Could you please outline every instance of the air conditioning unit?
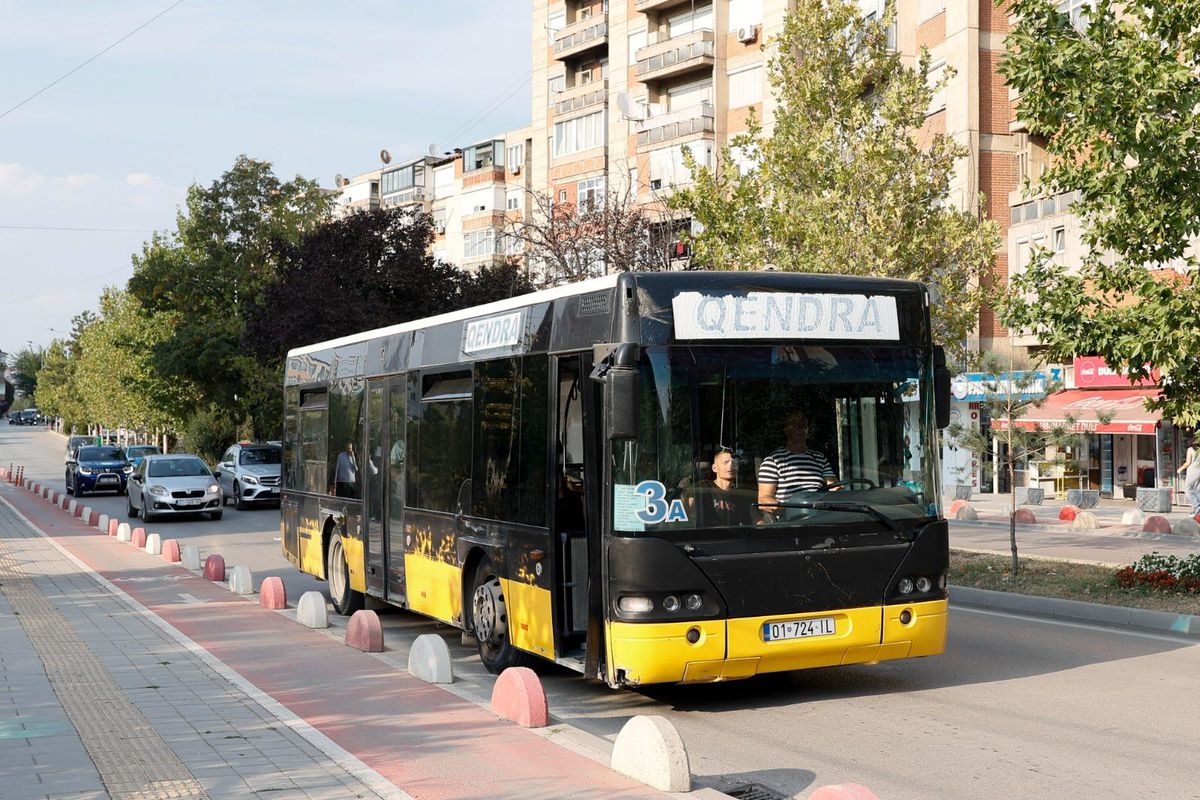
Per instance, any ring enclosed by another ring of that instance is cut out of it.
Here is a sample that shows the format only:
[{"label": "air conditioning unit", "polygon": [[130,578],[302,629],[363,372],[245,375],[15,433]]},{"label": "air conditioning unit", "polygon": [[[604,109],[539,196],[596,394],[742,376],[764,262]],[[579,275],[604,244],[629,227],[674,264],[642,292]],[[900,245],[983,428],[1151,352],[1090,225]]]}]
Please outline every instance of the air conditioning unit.
[{"label": "air conditioning unit", "polygon": [[751,43],[757,40],[758,32],[758,26],[754,25],[740,27],[737,32],[737,37],[740,42],[747,43]]}]

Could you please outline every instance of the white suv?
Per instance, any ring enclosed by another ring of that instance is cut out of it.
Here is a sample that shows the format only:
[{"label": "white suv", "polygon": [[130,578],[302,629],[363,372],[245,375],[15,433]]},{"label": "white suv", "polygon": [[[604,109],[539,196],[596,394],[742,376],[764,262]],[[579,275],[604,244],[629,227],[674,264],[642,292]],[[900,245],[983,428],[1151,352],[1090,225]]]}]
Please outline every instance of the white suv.
[{"label": "white suv", "polygon": [[282,449],[279,445],[242,442],[229,447],[214,470],[222,493],[222,505],[232,498],[238,510],[245,510],[250,504],[262,502],[279,503],[280,496]]}]

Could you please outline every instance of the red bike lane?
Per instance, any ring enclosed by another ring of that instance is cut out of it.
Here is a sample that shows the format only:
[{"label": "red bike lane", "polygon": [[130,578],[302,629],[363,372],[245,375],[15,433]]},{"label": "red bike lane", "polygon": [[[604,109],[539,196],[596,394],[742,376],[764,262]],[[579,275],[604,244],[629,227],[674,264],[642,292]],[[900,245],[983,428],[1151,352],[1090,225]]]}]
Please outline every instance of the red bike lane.
[{"label": "red bike lane", "polygon": [[499,718],[482,708],[301,625],[186,570],[112,539],[29,493],[4,484],[3,497],[60,546],[259,689],[396,786],[417,798],[644,798],[669,796],[623,777],[599,763]]}]

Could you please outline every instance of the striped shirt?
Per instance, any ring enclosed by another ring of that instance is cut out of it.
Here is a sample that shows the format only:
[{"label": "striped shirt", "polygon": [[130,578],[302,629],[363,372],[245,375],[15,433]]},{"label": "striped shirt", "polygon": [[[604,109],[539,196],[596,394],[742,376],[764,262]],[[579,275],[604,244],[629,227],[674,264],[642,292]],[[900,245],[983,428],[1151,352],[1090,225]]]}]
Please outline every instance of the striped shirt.
[{"label": "striped shirt", "polygon": [[799,454],[781,447],[763,460],[758,470],[758,483],[776,485],[775,500],[782,502],[797,492],[823,489],[827,483],[835,480],[835,474],[826,456],[819,451],[809,450]]}]

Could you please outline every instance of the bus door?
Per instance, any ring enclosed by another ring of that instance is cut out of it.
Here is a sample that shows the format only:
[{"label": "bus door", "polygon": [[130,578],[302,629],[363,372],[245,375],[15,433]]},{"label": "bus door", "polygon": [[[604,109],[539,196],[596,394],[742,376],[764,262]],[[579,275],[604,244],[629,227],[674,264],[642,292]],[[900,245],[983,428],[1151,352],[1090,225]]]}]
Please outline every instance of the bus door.
[{"label": "bus door", "polygon": [[367,381],[367,394],[365,463],[359,464],[365,478],[364,495],[366,515],[366,531],[364,553],[366,572],[365,580],[367,595],[384,598],[385,550],[387,509],[386,472],[384,468],[388,451],[387,385],[385,379],[372,379]]},{"label": "bus door", "polygon": [[[557,613],[561,646],[558,651],[566,659],[577,659],[583,655],[586,641],[599,641],[599,637],[589,638],[590,602],[589,564],[598,562],[598,533],[595,513],[598,501],[596,434],[596,411],[597,385],[588,378],[591,367],[591,353],[557,358],[555,415],[554,504],[553,525],[558,554],[559,598]],[[596,655],[587,651],[587,662],[591,664]]]},{"label": "bus door", "polygon": [[407,400],[408,384],[407,375],[398,375],[388,378],[388,398],[387,403],[389,448],[386,461],[387,508],[386,512],[387,532],[384,539],[386,543],[387,598],[392,602],[407,605],[407,594],[405,568],[405,536],[404,523],[405,493]]}]

